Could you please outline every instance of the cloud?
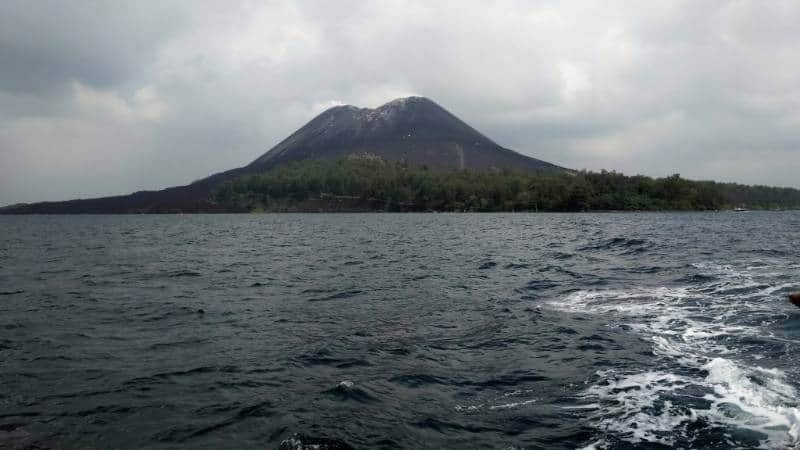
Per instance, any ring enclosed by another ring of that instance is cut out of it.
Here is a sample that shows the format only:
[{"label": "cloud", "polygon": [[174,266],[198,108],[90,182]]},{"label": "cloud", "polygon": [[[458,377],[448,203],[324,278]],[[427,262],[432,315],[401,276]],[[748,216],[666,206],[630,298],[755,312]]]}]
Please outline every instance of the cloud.
[{"label": "cloud", "polygon": [[3,68],[3,74],[0,78],[0,88],[28,92],[45,92],[69,80],[75,79],[98,86],[110,87],[144,74],[144,69],[152,63],[157,49],[172,32],[176,32],[185,14],[178,4],[167,6],[155,3],[148,5],[132,2],[97,1],[83,4],[55,1],[40,1],[8,0],[0,8],[0,64]]},{"label": "cloud", "polygon": [[163,117],[167,108],[165,104],[160,98],[154,86],[146,86],[139,89],[129,99],[125,99],[115,92],[102,91],[94,89],[74,80],[72,86],[75,104],[75,111],[90,115],[96,114],[101,116],[108,117],[121,121],[138,121],[142,120],[157,121]]},{"label": "cloud", "polygon": [[800,5],[793,1],[674,1],[646,3],[623,0],[603,2],[563,1],[379,1],[161,2],[27,2],[11,0],[0,5],[0,199],[0,204],[115,194],[180,184],[253,160],[326,107],[341,103],[373,107],[399,96],[424,95],[432,98],[504,146],[568,167],[595,169],[605,168],[659,176],[678,172],[687,177],[799,186],[795,174],[800,167],[800,27]]}]

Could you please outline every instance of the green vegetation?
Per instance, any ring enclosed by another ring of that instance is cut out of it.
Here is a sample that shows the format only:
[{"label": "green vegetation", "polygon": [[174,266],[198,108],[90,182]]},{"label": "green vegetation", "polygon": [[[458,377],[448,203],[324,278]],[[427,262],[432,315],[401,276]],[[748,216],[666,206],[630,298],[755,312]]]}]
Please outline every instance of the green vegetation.
[{"label": "green vegetation", "polygon": [[800,209],[800,190],[794,189],[687,180],[676,174],[665,178],[629,176],[614,172],[588,172],[549,174],[526,174],[503,170],[482,172],[442,171],[367,158],[349,157],[337,160],[308,160],[280,166],[262,174],[243,177],[224,184],[215,194],[215,200],[223,206],[238,210],[295,211],[344,210],[429,211],[575,211],[602,210],[711,210],[744,207],[752,209]]}]

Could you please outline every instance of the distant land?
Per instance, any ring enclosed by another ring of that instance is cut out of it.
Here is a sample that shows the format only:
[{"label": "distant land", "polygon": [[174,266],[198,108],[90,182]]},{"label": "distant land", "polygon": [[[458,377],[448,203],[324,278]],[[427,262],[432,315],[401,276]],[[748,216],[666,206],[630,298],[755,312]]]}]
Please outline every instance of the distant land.
[{"label": "distant land", "polygon": [[326,110],[248,165],[218,173],[185,186],[102,198],[11,205],[0,209],[0,214],[100,214],[286,211],[574,211],[601,210],[703,210],[742,207],[757,209],[800,209],[800,191],[796,189],[684,180],[677,175],[659,179],[640,176],[629,177],[613,172],[579,172],[524,155],[500,146],[431,100],[423,97],[409,97],[394,100],[374,109],[343,105]]},{"label": "distant land", "polygon": [[514,171],[510,169],[477,171],[432,169],[426,166],[414,166],[404,162],[389,162],[373,154],[352,154],[336,160],[308,159],[289,163],[260,174],[241,177],[225,183],[216,191],[215,200],[229,210],[283,212],[336,211],[440,211],[444,212],[539,211],[600,211],[720,210],[745,207],[753,209],[798,209],[800,205],[800,191],[794,189],[687,180],[677,174],[667,177],[626,176],[615,172],[551,171],[542,173]]}]

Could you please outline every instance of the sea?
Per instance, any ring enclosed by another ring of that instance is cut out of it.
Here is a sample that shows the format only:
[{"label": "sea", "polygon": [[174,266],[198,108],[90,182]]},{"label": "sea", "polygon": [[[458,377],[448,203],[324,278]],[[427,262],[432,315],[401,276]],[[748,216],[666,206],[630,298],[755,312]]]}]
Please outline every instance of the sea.
[{"label": "sea", "polygon": [[711,212],[707,213],[311,214],[67,216],[0,216],[0,448],[43,449],[346,449],[350,448],[657,449],[799,448],[800,444],[800,311],[786,296],[800,290],[800,212]]}]

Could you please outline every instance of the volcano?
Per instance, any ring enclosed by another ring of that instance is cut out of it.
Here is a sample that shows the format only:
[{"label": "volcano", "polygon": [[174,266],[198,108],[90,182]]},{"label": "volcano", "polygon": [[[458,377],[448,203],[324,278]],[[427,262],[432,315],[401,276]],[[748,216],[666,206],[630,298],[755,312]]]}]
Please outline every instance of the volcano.
[{"label": "volcano", "polygon": [[13,205],[0,209],[0,214],[132,213],[206,212],[227,212],[211,200],[212,194],[219,185],[236,177],[264,172],[289,162],[307,159],[332,159],[354,154],[369,154],[388,161],[402,161],[411,165],[426,166],[439,169],[480,171],[502,169],[510,169],[515,171],[548,173],[566,171],[567,169],[504,148],[474,129],[454,115],[431,100],[423,97],[408,97],[394,100],[374,109],[346,105],[333,107],[323,112],[247,166],[221,172],[187,185],[156,191],[142,191],[127,195],[101,198]]}]

